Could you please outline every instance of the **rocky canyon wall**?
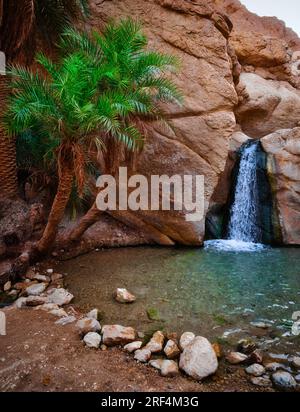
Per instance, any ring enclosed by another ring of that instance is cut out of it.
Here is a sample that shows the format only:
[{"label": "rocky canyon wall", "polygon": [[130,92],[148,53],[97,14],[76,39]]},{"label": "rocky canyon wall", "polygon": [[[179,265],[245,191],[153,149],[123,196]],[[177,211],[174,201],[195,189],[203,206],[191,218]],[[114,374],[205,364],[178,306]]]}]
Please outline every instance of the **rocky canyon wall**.
[{"label": "rocky canyon wall", "polygon": [[[149,39],[149,48],[176,55],[180,58],[182,65],[180,72],[172,76],[184,95],[184,105],[180,107],[170,105],[165,108],[171,128],[166,130],[155,124],[150,134],[137,171],[147,176],[154,174],[205,175],[205,213],[226,204],[235,148],[249,138],[263,138],[263,146],[269,158],[269,172],[278,211],[281,231],[285,243],[300,243],[300,198],[299,154],[291,152],[289,138],[282,137],[279,145],[278,136],[292,135],[298,146],[298,128],[300,117],[300,51],[300,38],[276,18],[261,18],[251,13],[236,0],[107,0],[102,1],[92,0],[92,14],[89,25],[101,31],[109,19],[130,16],[140,20]],[[205,222],[186,222],[185,212],[172,211],[158,212],[138,212],[116,216],[121,220],[147,228],[147,235],[165,244],[179,243],[190,245],[202,245],[205,233]],[[290,131],[277,132],[281,129],[290,129]]]}]

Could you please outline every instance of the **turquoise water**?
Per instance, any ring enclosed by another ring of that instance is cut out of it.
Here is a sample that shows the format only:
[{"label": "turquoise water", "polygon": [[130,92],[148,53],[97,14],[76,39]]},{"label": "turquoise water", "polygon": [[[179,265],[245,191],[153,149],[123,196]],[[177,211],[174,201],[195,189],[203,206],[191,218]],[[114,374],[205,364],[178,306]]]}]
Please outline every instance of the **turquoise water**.
[{"label": "turquoise water", "polygon": [[[108,249],[93,253],[62,263],[58,269],[67,274],[67,286],[75,295],[74,303],[84,310],[89,310],[96,307],[101,311],[104,323],[116,323],[131,325],[144,332],[158,327],[178,332],[189,330],[212,339],[221,339],[230,342],[245,336],[252,336],[263,345],[275,346],[283,350],[286,346],[300,350],[300,338],[289,336],[291,329],[293,312],[300,310],[300,248],[265,248],[252,251],[225,251],[210,247],[197,249],[146,247],[114,249]],[[135,294],[138,300],[132,304],[119,304],[113,300],[112,295],[116,287],[125,287]],[[250,324],[256,321],[263,321],[269,324],[269,329],[260,329]],[[147,314],[149,308],[159,320],[150,320]]]}]

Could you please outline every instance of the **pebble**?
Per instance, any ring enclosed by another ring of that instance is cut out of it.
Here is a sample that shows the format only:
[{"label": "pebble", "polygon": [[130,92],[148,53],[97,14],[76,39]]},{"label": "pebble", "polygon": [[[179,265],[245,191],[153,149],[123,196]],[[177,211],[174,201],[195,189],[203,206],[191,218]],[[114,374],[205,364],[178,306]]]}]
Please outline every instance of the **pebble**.
[{"label": "pebble", "polygon": [[124,350],[125,350],[130,353],[134,352],[139,349],[140,349],[142,345],[142,341],[133,341],[135,342],[128,343],[128,344],[124,346]]},{"label": "pebble", "polygon": [[256,377],[262,376],[265,372],[265,369],[262,365],[258,364],[253,364],[245,369],[246,373],[247,373]]},{"label": "pebble", "polygon": [[74,316],[65,316],[67,317],[63,317],[56,321],[55,324],[62,325],[62,326],[72,323],[76,321],[76,317]]},{"label": "pebble", "polygon": [[48,276],[39,274],[35,274],[33,277],[34,280],[38,280],[39,281],[48,283],[50,282],[50,278]]},{"label": "pebble", "polygon": [[7,292],[11,289],[12,285],[11,281],[7,281],[4,285],[3,289],[5,293],[6,292]]},{"label": "pebble", "polygon": [[179,356],[180,354],[180,350],[175,341],[171,340],[168,340],[166,344],[164,349],[164,353],[165,353],[168,359],[173,359]]},{"label": "pebble", "polygon": [[140,349],[136,350],[134,355],[134,359],[140,362],[144,363],[148,362],[148,361],[151,357],[151,351],[149,349],[143,348],[145,349]]},{"label": "pebble", "polygon": [[53,289],[48,296],[48,300],[50,303],[54,303],[60,306],[62,306],[70,303],[74,297],[73,295],[63,288],[58,288],[60,289]]},{"label": "pebble", "polygon": [[99,348],[99,347],[101,340],[101,336],[97,333],[93,332],[89,332],[84,336],[83,340],[86,345],[87,346],[91,348]]},{"label": "pebble", "polygon": [[122,303],[131,303],[135,301],[136,299],[136,297],[126,289],[124,288],[117,288],[114,294],[114,297],[117,302]]},{"label": "pebble", "polygon": [[245,354],[238,352],[229,352],[226,356],[226,360],[231,364],[239,364],[245,362],[248,358],[249,357]]},{"label": "pebble", "polygon": [[250,380],[252,384],[257,386],[264,387],[272,387],[272,383],[268,375],[264,375],[266,376],[258,377],[252,377]]},{"label": "pebble", "polygon": [[272,374],[271,378],[274,384],[277,388],[285,391],[289,391],[295,389],[297,385],[296,381],[293,376],[289,373],[284,371],[279,371]]},{"label": "pebble", "polygon": [[162,351],[163,350],[164,340],[164,334],[160,331],[156,331],[153,335],[149,342],[146,344],[145,348],[150,350],[152,354],[153,353],[157,353]]},{"label": "pebble", "polygon": [[173,377],[178,375],[179,374],[178,363],[172,360],[163,360],[160,371],[161,375],[165,377]]},{"label": "pebble", "polygon": [[45,291],[47,286],[47,284],[45,283],[37,283],[39,284],[34,284],[27,287],[26,290],[27,295],[31,295],[35,296],[39,295]]},{"label": "pebble", "polygon": [[51,268],[50,268],[45,271],[49,274],[53,274],[54,270]]},{"label": "pebble", "polygon": [[64,309],[60,308],[56,309],[54,309],[48,312],[51,314],[58,317],[66,317],[68,316],[66,312],[65,313]]},{"label": "pebble", "polygon": [[76,324],[76,328],[77,328],[80,334],[86,334],[89,332],[100,332],[101,330],[101,326],[99,322],[97,320],[89,318],[85,318],[78,320]]}]

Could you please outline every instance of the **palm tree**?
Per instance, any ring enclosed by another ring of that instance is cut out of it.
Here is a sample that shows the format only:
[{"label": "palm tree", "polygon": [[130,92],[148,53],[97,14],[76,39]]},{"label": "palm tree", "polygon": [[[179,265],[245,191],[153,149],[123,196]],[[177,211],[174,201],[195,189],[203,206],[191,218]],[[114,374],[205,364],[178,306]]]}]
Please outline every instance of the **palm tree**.
[{"label": "palm tree", "polygon": [[29,130],[33,131],[40,144],[46,144],[55,156],[57,161],[58,181],[58,187],[45,230],[36,248],[37,254],[44,254],[50,249],[55,239],[59,224],[63,216],[74,182],[80,197],[83,192],[86,174],[86,169],[89,164],[91,154],[95,148],[101,148],[103,144],[100,137],[105,136],[111,139],[117,139],[129,148],[137,147],[142,140],[139,131],[131,124],[123,122],[123,118],[129,117],[133,111],[133,106],[124,93],[110,90],[99,90],[98,85],[99,78],[106,78],[109,74],[105,65],[96,67],[87,64],[86,57],[78,53],[70,53],[55,64],[43,54],[39,54],[36,59],[43,69],[34,73],[24,67],[16,66],[10,70],[12,94],[8,103],[8,109],[4,119],[4,124],[9,135],[15,135]]},{"label": "palm tree", "polygon": [[[27,64],[31,64],[36,50],[39,45],[46,50],[52,50],[59,36],[65,27],[87,15],[88,11],[88,0],[0,0],[0,51],[4,52],[8,64],[19,62]],[[9,140],[2,125],[1,116],[5,111],[9,89],[9,79],[5,76],[0,74],[0,105],[1,109],[0,118],[0,181],[1,195],[12,199],[18,195],[15,140],[13,135]]]},{"label": "palm tree", "polygon": [[[178,67],[179,61],[173,56],[147,50],[148,41],[142,30],[141,24],[131,19],[125,19],[118,23],[112,22],[106,28],[103,34],[93,32],[91,36],[85,33],[81,33],[73,29],[67,30],[63,35],[62,47],[85,56],[88,65],[97,68],[106,67],[106,76],[98,78],[98,90],[109,90],[115,93],[121,93],[125,95],[127,100],[132,106],[132,110],[129,115],[122,113],[123,121],[133,123],[145,138],[149,121],[158,120],[163,121],[164,117],[162,111],[159,107],[161,103],[174,102],[179,105],[183,97],[173,82],[166,76],[167,72],[174,70]],[[108,145],[108,152],[102,167],[102,173],[115,173],[120,161],[121,149],[115,141],[109,140]],[[84,233],[86,229],[98,220],[100,213],[95,203],[70,234],[69,240],[76,240]]]}]

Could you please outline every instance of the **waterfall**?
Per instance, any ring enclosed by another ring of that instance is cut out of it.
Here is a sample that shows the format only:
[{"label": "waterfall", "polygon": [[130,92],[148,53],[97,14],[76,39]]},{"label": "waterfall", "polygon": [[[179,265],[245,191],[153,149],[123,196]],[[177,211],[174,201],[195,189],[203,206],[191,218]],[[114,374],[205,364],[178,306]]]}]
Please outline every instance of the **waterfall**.
[{"label": "waterfall", "polygon": [[237,240],[245,242],[250,242],[257,243],[262,241],[262,234],[259,225],[259,197],[257,175],[257,153],[259,149],[259,141],[248,141],[241,149],[241,154],[233,202],[230,211],[230,215],[228,227],[228,234],[227,238],[231,240]]}]

